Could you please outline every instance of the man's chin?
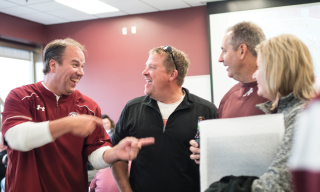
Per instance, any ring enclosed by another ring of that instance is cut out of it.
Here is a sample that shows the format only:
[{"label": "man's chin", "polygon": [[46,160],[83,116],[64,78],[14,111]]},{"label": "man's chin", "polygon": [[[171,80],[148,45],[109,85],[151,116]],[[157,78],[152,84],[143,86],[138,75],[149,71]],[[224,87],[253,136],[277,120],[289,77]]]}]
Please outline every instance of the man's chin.
[{"label": "man's chin", "polygon": [[145,89],[144,92],[145,95],[151,96],[151,92]]},{"label": "man's chin", "polygon": [[69,95],[73,93],[74,91],[75,93],[75,88],[71,89],[65,91],[67,92],[63,95]]}]

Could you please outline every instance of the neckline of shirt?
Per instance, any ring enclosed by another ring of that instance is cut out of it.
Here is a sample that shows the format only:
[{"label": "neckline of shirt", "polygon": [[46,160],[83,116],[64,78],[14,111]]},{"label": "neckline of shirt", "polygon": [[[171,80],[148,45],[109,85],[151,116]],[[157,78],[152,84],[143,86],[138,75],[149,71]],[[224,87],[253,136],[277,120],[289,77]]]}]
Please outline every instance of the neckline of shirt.
[{"label": "neckline of shirt", "polygon": [[45,88],[56,96],[56,99],[58,103],[58,99],[59,100],[61,96],[59,96],[57,95],[47,88],[43,81],[41,82],[44,87]]},{"label": "neckline of shirt", "polygon": [[256,86],[257,85],[257,81],[253,81],[255,82],[243,83],[241,83],[241,87],[249,87]]},{"label": "neckline of shirt", "polygon": [[182,95],[181,99],[174,103],[168,104],[163,103],[159,101],[157,101],[158,105],[161,105],[161,107],[171,107],[181,103],[183,100],[185,96],[186,95],[184,89],[183,91],[183,97]]}]

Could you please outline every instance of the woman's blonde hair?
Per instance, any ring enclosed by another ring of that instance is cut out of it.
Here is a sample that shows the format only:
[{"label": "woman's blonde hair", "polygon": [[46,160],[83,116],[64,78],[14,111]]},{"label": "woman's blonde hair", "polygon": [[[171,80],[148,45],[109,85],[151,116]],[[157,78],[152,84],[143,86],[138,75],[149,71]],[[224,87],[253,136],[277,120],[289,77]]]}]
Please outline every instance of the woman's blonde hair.
[{"label": "woman's blonde hair", "polygon": [[300,39],[293,35],[284,34],[262,42],[255,48],[258,54],[258,66],[262,76],[262,82],[265,86],[266,92],[269,98],[273,101],[272,110],[276,109],[280,97],[285,96],[293,92],[293,94],[296,98],[309,100],[315,95],[315,91],[313,87],[315,80],[315,75],[314,75],[312,59],[309,51],[307,47]]}]

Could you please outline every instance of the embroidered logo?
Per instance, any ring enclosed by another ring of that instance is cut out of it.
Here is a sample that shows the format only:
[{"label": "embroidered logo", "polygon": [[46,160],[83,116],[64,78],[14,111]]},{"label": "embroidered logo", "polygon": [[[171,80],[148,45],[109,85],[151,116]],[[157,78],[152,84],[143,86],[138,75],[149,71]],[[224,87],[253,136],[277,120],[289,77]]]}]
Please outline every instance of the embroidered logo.
[{"label": "embroidered logo", "polygon": [[250,88],[250,89],[247,93],[243,95],[243,97],[248,96],[252,93],[253,93],[253,88]]},{"label": "embroidered logo", "polygon": [[41,110],[44,111],[45,111],[45,107],[41,107],[40,105],[37,105],[37,110],[43,109]]},{"label": "embroidered logo", "polygon": [[67,115],[71,117],[79,116],[80,115],[76,112],[71,112]]}]

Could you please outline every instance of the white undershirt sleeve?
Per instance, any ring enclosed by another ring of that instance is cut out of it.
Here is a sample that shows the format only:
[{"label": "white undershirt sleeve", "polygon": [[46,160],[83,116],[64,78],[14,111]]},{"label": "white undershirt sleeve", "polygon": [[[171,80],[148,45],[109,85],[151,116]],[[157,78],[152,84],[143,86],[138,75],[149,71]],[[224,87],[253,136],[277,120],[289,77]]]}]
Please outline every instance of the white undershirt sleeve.
[{"label": "white undershirt sleeve", "polygon": [[31,122],[27,122],[16,125],[8,130],[4,135],[5,139],[10,147],[11,148],[15,150],[22,151],[29,151],[35,148],[37,148],[54,141],[50,132],[49,125],[49,121],[37,123]]},{"label": "white undershirt sleeve", "polygon": [[[28,122],[22,123],[11,128],[5,133],[4,137],[11,149],[22,151],[29,151],[35,148],[37,148],[54,141],[50,132],[49,125],[49,121],[38,123]],[[88,158],[89,162],[97,169],[108,168],[110,165],[103,160],[103,153],[107,150],[112,148],[109,146],[105,146],[99,148],[90,154]]]},{"label": "white undershirt sleeve", "polygon": [[88,157],[88,160],[92,165],[95,169],[101,169],[109,167],[111,164],[106,163],[103,159],[103,153],[107,150],[111,149],[111,147],[109,146],[104,146],[102,147],[101,147],[92,152]]}]

